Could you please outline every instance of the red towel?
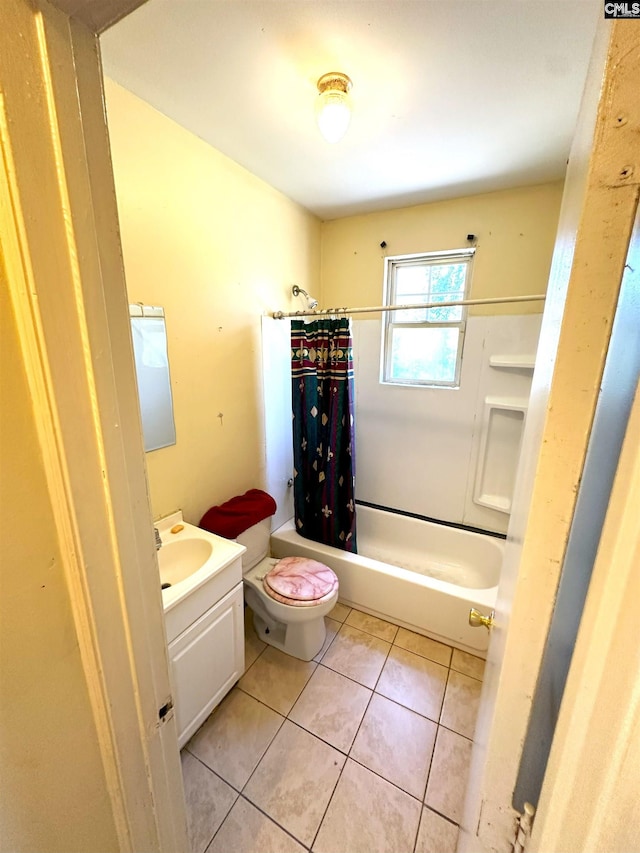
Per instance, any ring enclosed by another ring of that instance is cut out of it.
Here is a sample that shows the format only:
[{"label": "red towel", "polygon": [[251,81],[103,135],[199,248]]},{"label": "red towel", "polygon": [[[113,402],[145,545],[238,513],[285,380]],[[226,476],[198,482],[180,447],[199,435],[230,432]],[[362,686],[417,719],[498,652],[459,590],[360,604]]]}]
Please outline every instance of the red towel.
[{"label": "red towel", "polygon": [[244,494],[233,498],[218,506],[211,507],[204,515],[199,522],[200,527],[210,532],[230,539],[234,539],[248,528],[275,513],[277,508],[275,500],[266,492],[256,489],[250,489]]}]

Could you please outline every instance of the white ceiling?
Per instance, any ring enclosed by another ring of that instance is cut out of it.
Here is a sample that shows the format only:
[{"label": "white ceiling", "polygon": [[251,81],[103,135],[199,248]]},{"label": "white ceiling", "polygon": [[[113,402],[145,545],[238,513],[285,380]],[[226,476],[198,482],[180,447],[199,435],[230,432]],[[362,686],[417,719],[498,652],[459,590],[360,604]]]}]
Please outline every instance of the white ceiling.
[{"label": "white ceiling", "polygon": [[[597,21],[602,8],[598,0],[274,0],[150,0],[101,36],[105,73],[162,112],[323,219],[558,179],[564,174]],[[354,116],[346,137],[336,145],[327,144],[316,129],[314,111],[317,78],[331,70],[345,71],[353,81]]]}]

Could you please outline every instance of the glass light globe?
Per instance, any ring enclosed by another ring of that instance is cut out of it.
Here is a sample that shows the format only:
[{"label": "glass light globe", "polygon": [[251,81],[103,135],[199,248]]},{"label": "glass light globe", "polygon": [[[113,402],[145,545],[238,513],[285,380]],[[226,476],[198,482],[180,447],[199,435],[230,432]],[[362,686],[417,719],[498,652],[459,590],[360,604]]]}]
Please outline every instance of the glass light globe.
[{"label": "glass light globe", "polygon": [[350,123],[351,113],[348,96],[344,92],[333,90],[327,90],[318,95],[317,123],[321,133],[327,142],[336,143],[344,137]]},{"label": "glass light globe", "polygon": [[351,115],[351,106],[350,99],[348,94],[352,86],[350,78],[342,72],[329,72],[321,77],[317,83],[319,94],[316,104],[316,115],[318,126],[325,140],[331,143],[336,143],[344,136],[349,126]]}]

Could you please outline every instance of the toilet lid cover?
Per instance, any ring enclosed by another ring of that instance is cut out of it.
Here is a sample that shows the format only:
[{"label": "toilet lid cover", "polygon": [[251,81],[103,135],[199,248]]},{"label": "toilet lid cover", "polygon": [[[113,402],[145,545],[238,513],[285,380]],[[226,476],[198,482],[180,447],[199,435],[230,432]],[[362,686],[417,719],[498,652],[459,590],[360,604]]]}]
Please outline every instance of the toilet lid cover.
[{"label": "toilet lid cover", "polygon": [[264,579],[264,584],[268,587],[268,591],[291,600],[303,602],[316,602],[329,596],[338,586],[338,579],[334,572],[327,566],[314,560],[302,557],[285,557],[279,561]]}]

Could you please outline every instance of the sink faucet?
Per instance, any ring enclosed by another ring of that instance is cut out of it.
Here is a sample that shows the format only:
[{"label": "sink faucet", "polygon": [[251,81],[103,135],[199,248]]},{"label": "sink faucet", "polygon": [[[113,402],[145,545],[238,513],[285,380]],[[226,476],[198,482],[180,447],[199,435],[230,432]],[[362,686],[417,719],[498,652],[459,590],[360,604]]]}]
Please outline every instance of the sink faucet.
[{"label": "sink faucet", "polygon": [[157,527],[154,527],[155,541],[156,550],[158,550],[162,547],[162,543],[160,534]]}]

